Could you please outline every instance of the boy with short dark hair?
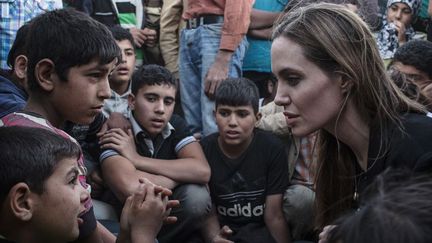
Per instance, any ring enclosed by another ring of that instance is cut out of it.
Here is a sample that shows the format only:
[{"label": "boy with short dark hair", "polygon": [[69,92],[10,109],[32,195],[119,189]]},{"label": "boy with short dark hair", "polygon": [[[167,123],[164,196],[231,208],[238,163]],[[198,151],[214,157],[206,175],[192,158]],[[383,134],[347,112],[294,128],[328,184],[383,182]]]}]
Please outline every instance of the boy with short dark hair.
[{"label": "boy with short dark hair", "polygon": [[78,227],[83,222],[79,215],[85,211],[85,203],[90,196],[88,192],[79,183],[80,168],[76,165],[80,155],[80,149],[78,145],[59,136],[54,133],[44,129],[25,127],[0,127],[0,174],[0,185],[1,214],[0,221],[0,234],[7,239],[16,242],[63,242],[72,241],[78,238],[79,231]]},{"label": "boy with short dark hair", "polygon": [[120,49],[121,49],[122,57],[117,67],[114,69],[109,78],[109,82],[111,90],[111,97],[105,100],[103,111],[105,117],[109,117],[112,112],[120,113],[127,117],[128,117],[128,97],[130,93],[130,84],[132,75],[135,69],[135,65],[136,59],[135,49],[133,43],[133,38],[129,31],[119,26],[115,26],[110,28],[110,30]]},{"label": "boy with short dark hair", "polygon": [[105,150],[100,157],[102,171],[107,184],[120,202],[124,202],[125,198],[130,195],[131,191],[135,190],[137,178],[144,177],[156,184],[173,190],[173,198],[180,200],[180,207],[172,209],[172,214],[178,218],[177,224],[163,227],[158,237],[159,242],[185,242],[200,226],[199,221],[210,211],[210,198],[205,185],[208,181],[210,176],[210,169],[200,146],[190,132],[182,118],[173,114],[177,87],[176,80],[166,68],[155,65],[146,65],[139,68],[132,77],[131,95],[129,97],[129,105],[132,112],[130,119],[132,127],[127,133],[121,129],[111,129],[101,137],[100,142]]},{"label": "boy with short dark hair", "polygon": [[[80,171],[77,162],[81,154],[79,146],[74,142],[46,129],[14,126],[15,127],[0,127],[0,184],[0,206],[0,242],[26,242],[30,243],[61,242],[69,242],[77,239],[83,220],[80,216],[86,209],[85,203],[90,196],[88,191],[80,185],[79,177]],[[147,183],[142,185],[146,190],[145,201],[143,195],[137,194],[129,198],[127,205],[123,211],[123,223],[131,225],[131,242],[153,242],[165,215],[167,201],[159,200],[155,195],[153,186]]]},{"label": "boy with short dark hair", "polygon": [[400,47],[396,51],[392,62],[390,66],[395,69],[396,69],[405,74],[412,80],[429,99],[432,99],[432,42],[424,40],[412,40]]},{"label": "boy with short dark hair", "polygon": [[[120,50],[108,29],[104,26],[86,15],[70,9],[65,9],[45,13],[32,20],[27,37],[29,41],[26,45],[26,54],[28,59],[27,68],[27,74],[29,99],[23,111],[10,114],[1,119],[0,126],[22,126],[39,127],[53,131],[66,139],[76,142],[74,139],[60,129],[66,121],[82,124],[90,124],[102,110],[104,100],[109,97],[110,91],[108,80],[108,76],[114,68],[120,57]],[[116,238],[95,220],[90,196],[85,201],[85,210],[80,216],[83,222],[80,226],[79,242],[114,242]],[[79,180],[82,186],[89,189],[84,177],[86,172],[81,155],[77,165],[80,170]],[[118,239],[123,240],[126,235],[121,233]]]},{"label": "boy with short dark hair", "polygon": [[[213,206],[211,215],[207,220],[204,232],[206,242],[224,239],[236,242],[290,242],[289,230],[282,211],[282,196],[288,185],[288,171],[284,146],[279,140],[270,133],[255,129],[255,124],[259,117],[258,108],[259,98],[258,89],[252,81],[243,78],[228,79],[221,83],[215,94],[215,117],[219,132],[204,138],[201,142],[205,154],[211,168],[212,174],[209,185]],[[227,225],[230,230],[226,227],[221,229],[220,225]]]}]

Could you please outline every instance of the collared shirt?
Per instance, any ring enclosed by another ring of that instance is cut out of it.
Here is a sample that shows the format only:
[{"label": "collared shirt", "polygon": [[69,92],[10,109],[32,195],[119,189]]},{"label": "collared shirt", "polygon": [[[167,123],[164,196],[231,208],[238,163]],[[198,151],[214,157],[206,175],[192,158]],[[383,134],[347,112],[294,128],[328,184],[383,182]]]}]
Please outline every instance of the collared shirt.
[{"label": "collared shirt", "polygon": [[247,33],[250,22],[250,18],[252,7],[254,0],[195,0],[193,1],[189,1],[187,10],[183,15],[184,20],[199,17],[205,15],[224,15],[224,21],[221,35],[221,41],[219,49],[231,51],[235,51],[246,33]]},{"label": "collared shirt", "polygon": [[[149,157],[161,159],[177,159],[178,152],[187,145],[196,141],[189,130],[184,119],[177,115],[173,115],[167,125],[157,137],[152,139],[142,127],[138,124],[133,115],[130,118],[133,133],[135,137],[136,147],[138,154],[145,157]],[[103,151],[98,159],[102,163],[107,158],[116,155],[120,155],[117,151],[109,149]]]},{"label": "collared shirt", "polygon": [[105,100],[104,102],[103,111],[104,116],[108,118],[112,112],[117,112],[122,114],[126,117],[129,118],[129,113],[130,115],[128,104],[128,97],[131,92],[131,84],[129,83],[128,89],[124,94],[120,95],[115,92],[115,91],[111,90],[111,96],[110,98]]},{"label": "collared shirt", "polygon": [[4,69],[11,69],[7,65],[7,57],[10,49],[15,38],[17,32],[20,27],[30,20],[43,12],[52,10],[58,8],[62,8],[62,0],[0,0],[0,67]]}]

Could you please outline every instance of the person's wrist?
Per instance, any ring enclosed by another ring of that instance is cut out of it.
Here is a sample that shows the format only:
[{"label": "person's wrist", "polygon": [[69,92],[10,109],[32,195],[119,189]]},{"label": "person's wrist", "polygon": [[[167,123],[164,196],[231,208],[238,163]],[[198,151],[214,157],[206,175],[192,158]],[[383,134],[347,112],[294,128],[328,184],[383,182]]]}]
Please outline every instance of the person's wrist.
[{"label": "person's wrist", "polygon": [[136,225],[138,226],[132,227],[131,232],[131,238],[132,242],[148,242],[156,240],[157,232],[156,230],[146,230],[146,227],[141,225]]}]

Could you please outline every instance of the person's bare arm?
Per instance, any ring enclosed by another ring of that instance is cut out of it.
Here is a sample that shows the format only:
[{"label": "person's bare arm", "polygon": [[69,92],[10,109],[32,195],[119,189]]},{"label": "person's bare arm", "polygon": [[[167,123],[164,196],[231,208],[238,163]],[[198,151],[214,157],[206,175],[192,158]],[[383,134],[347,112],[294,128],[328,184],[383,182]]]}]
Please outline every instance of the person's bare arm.
[{"label": "person's bare arm", "polygon": [[252,9],[251,16],[251,22],[249,26],[249,29],[260,29],[272,27],[274,23],[277,19],[280,16],[281,12],[273,12],[255,9]]},{"label": "person's bare arm", "polygon": [[282,209],[282,194],[275,194],[273,195],[268,195],[266,198],[266,205],[264,215],[264,220],[266,225],[274,239],[279,243],[286,243],[291,242],[289,228],[285,220]]},{"label": "person's bare arm", "polygon": [[124,157],[131,161],[136,168],[138,170],[157,175],[168,177],[178,183],[189,183],[206,184],[210,178],[210,168],[200,145],[196,142],[192,142],[186,145],[177,152],[178,159],[170,160],[157,159],[145,157],[138,154],[135,149],[134,139],[131,130],[127,133],[120,129],[112,129],[101,137],[102,148],[107,148],[114,149]]},{"label": "person's bare arm", "polygon": [[149,158],[137,155],[133,158],[130,159],[138,169],[151,173],[165,176],[179,183],[188,183],[207,184],[210,178],[210,169],[201,147],[198,142],[192,142],[181,149],[178,153],[178,159],[172,160],[162,160]]},{"label": "person's bare arm", "polygon": [[143,172],[136,169],[134,165],[127,159],[120,155],[116,155],[104,159],[101,167],[104,178],[107,185],[120,201],[123,202],[136,191],[139,185],[139,179],[146,178],[154,184],[162,186],[169,189],[173,189],[176,185],[174,181],[166,177]]},{"label": "person's bare arm", "polygon": [[250,29],[248,32],[248,36],[258,39],[269,40],[271,39],[272,32],[272,28],[266,28],[264,29]]},{"label": "person's bare arm", "polygon": [[214,62],[209,69],[206,75],[205,80],[205,84],[204,91],[207,96],[212,100],[214,99],[214,95],[216,90],[222,81],[228,78],[228,74],[230,61],[234,52],[227,50],[219,50],[216,57]]},{"label": "person's bare arm", "polygon": [[228,240],[228,237],[232,234],[232,230],[227,226],[225,226],[221,228],[218,220],[215,208],[215,205],[212,205],[212,207],[211,211],[205,220],[201,232],[203,236],[206,243],[233,243],[232,241]]}]

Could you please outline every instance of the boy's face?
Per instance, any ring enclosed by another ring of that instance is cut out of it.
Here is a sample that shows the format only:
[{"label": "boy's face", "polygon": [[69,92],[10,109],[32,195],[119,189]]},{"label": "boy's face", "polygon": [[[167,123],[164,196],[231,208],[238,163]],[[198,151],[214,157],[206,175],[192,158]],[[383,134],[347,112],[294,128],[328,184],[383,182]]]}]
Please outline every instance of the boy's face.
[{"label": "boy's face", "polygon": [[109,98],[111,94],[108,79],[109,75],[115,67],[116,59],[107,64],[99,64],[98,60],[93,60],[89,63],[81,66],[77,66],[70,68],[67,77],[67,81],[61,81],[55,74],[53,80],[55,87],[50,95],[52,99],[50,102],[55,110],[52,112],[57,116],[53,119],[62,120],[68,120],[80,124],[89,124],[93,121],[97,114],[101,112],[105,99]]},{"label": "boy's face", "polygon": [[136,58],[135,53],[134,47],[130,41],[126,39],[127,40],[116,41],[122,52],[122,59],[120,63],[115,69],[112,73],[109,79],[111,84],[113,82],[119,84],[123,83],[127,83],[129,82],[134,71]]},{"label": "boy's face", "polygon": [[248,146],[253,137],[252,135],[255,125],[257,121],[257,116],[254,111],[251,105],[244,106],[240,106],[218,105],[215,112],[216,123],[218,127],[219,133],[220,141],[226,145],[235,146],[239,146],[244,145]]},{"label": "boy's face", "polygon": [[71,158],[65,158],[58,163],[52,175],[44,182],[44,190],[42,194],[38,194],[32,193],[34,198],[35,206],[31,222],[33,221],[35,232],[40,233],[41,238],[51,239],[51,242],[68,242],[76,239],[79,234],[79,226],[83,221],[79,217],[85,210],[84,202],[88,199],[89,194],[81,185],[78,179],[78,174],[77,159]]},{"label": "boy's face", "polygon": [[132,111],[134,111],[134,117],[141,126],[148,132],[151,137],[154,137],[160,134],[169,121],[172,115],[174,109],[176,90],[174,86],[164,85],[145,85],[140,88],[135,96],[131,94],[129,97],[129,105]]},{"label": "boy's face", "polygon": [[432,99],[432,79],[429,77],[427,73],[417,69],[416,67],[410,65],[406,65],[401,62],[397,61],[393,64],[393,67],[403,73],[408,77],[413,80],[413,81],[427,97]]}]

